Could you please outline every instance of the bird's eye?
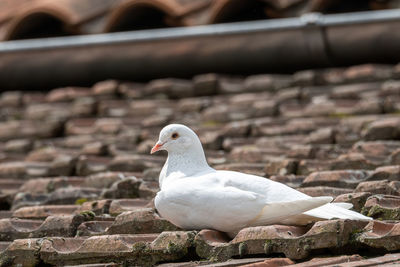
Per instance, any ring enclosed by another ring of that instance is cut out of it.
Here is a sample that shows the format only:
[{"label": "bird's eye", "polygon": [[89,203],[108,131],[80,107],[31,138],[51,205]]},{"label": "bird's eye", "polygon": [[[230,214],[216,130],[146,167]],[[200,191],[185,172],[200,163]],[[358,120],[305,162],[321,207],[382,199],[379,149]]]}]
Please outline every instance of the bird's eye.
[{"label": "bird's eye", "polygon": [[177,139],[179,137],[178,133],[174,133],[171,135],[172,139]]}]

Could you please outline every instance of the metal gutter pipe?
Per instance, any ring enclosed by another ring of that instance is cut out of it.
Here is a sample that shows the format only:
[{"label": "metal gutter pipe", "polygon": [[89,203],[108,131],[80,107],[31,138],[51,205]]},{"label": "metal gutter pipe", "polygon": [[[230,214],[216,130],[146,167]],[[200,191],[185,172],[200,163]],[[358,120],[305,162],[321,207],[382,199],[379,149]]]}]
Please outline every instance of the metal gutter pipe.
[{"label": "metal gutter pipe", "polygon": [[396,63],[400,61],[400,9],[391,10],[327,15],[312,13],[296,18],[280,19],[189,27],[162,29],[80,36],[0,42],[0,90],[25,89],[48,89],[68,85],[89,85],[97,81],[111,78],[116,79],[141,81],[165,77],[190,77],[196,74],[211,72],[237,74],[246,74],[274,72],[287,73],[302,69],[350,65],[370,62],[379,63]]}]

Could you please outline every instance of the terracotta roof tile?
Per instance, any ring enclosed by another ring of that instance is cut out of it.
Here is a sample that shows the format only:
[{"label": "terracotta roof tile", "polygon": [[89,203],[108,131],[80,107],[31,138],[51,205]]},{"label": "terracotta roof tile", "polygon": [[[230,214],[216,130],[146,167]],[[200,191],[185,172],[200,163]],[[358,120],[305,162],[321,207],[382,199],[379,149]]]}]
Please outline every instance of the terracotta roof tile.
[{"label": "terracotta roof tile", "polygon": [[[348,68],[304,71],[293,75],[265,75],[245,77],[230,77],[213,74],[200,75],[191,80],[164,79],[142,84],[125,84],[119,81],[108,80],[86,88],[69,87],[56,89],[47,93],[21,92],[2,92],[0,111],[0,261],[27,266],[40,263],[64,265],[101,264],[138,265],[176,262],[171,266],[194,266],[198,260],[206,260],[204,264],[217,264],[208,260],[227,260],[237,256],[245,258],[223,262],[221,267],[248,263],[267,264],[266,257],[276,258],[272,262],[290,262],[276,257],[283,254],[293,262],[308,266],[336,264],[367,264],[379,260],[387,264],[397,262],[399,213],[399,154],[398,117],[395,110],[382,108],[381,103],[397,94],[392,80],[395,67],[364,65]],[[158,176],[166,155],[147,155],[161,128],[169,122],[183,122],[194,128],[205,145],[208,162],[217,169],[234,170],[263,176],[284,183],[312,196],[330,195],[336,197],[335,201],[352,203],[353,209],[377,219],[369,223],[345,220],[322,221],[307,226],[275,225],[244,229],[232,240],[223,234],[212,230],[197,232],[183,232],[156,213],[152,199],[158,191]],[[355,253],[379,258],[361,259]],[[255,255],[264,257],[254,261]]]},{"label": "terracotta roof tile", "polygon": [[[23,0],[14,1],[2,0],[0,4],[0,35],[2,40],[14,39],[33,38],[44,36],[52,36],[82,34],[167,27],[218,23],[259,19],[277,18],[298,16],[308,12],[337,13],[353,11],[374,10],[393,8],[398,8],[398,3],[394,1],[379,2],[373,1],[348,4],[344,1],[334,1],[304,0],[288,1],[284,0],[274,1],[200,0],[193,1],[179,0],[170,0],[166,1],[154,0],[120,0],[116,1],[106,0],[97,1],[91,0],[62,0],[58,1],[40,0],[29,1]],[[345,74],[352,79],[358,75],[367,75],[370,70],[368,66],[361,69],[350,70]],[[54,27],[48,27],[49,23]]]},{"label": "terracotta roof tile", "polygon": [[49,216],[62,215],[67,215],[72,214],[79,209],[79,205],[49,205],[45,206],[25,207],[23,207],[18,209],[13,212],[12,216],[16,218],[27,219],[45,219]]}]

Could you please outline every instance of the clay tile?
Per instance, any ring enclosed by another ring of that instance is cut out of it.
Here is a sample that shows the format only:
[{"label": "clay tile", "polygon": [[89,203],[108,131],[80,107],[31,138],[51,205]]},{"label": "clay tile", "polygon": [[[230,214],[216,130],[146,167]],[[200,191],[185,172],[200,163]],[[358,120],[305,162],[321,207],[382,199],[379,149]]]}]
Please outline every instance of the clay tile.
[{"label": "clay tile", "polygon": [[[45,0],[37,0],[23,6],[16,14],[14,12],[14,18],[10,23],[8,30],[5,36],[6,40],[24,39],[28,38],[49,37],[84,33],[79,25],[104,15],[115,1],[109,0],[103,0],[99,1],[93,0],[84,0],[80,1],[66,0],[53,1]],[[52,27],[47,27],[47,25],[52,25]]]},{"label": "clay tile", "polygon": [[210,24],[218,23],[231,22],[251,20],[260,19],[267,19],[271,17],[277,17],[281,15],[278,13],[267,12],[271,10],[271,4],[264,1],[258,1],[254,0],[248,1],[226,0],[222,0],[220,1],[214,1],[213,7],[211,8],[209,20]]},{"label": "clay tile", "polygon": [[11,241],[15,239],[24,238],[28,237],[29,234],[40,228],[44,221],[30,220],[7,219],[4,219],[0,221],[0,239],[4,241]]},{"label": "clay tile", "polygon": [[177,18],[182,14],[182,8],[177,1],[170,0],[166,1],[156,0],[127,0],[116,6],[109,16],[109,18],[104,29],[104,32],[112,32],[134,30],[157,28],[164,28],[174,26],[183,26],[181,21]]},{"label": "clay tile", "polygon": [[363,259],[364,258],[359,255],[355,254],[355,255],[348,256],[346,255],[342,256],[330,257],[327,258],[323,257],[319,258],[315,258],[309,261],[292,265],[294,267],[310,267],[327,266],[327,265],[331,266],[331,264],[335,266],[343,266],[342,263],[345,264],[351,262],[357,262]]},{"label": "clay tile", "polygon": [[303,235],[307,233],[307,229],[304,227],[291,226],[277,225],[271,225],[269,226],[262,226],[246,228],[241,230],[232,241],[232,243],[239,243],[245,240],[261,239],[288,238],[288,239],[292,238],[296,238]]},{"label": "clay tile", "polygon": [[263,261],[262,262],[260,258],[260,262],[247,264],[245,265],[240,265],[243,267],[273,267],[284,266],[293,265],[294,263],[293,261],[287,258],[270,258]]},{"label": "clay tile", "polygon": [[356,170],[344,170],[340,171],[331,171],[315,172],[309,175],[302,183],[302,187],[313,186],[333,186],[347,188],[355,188],[359,182],[363,181],[367,178],[368,172],[364,171]]},{"label": "clay tile", "polygon": [[49,216],[54,215],[66,215],[73,214],[80,207],[77,205],[47,205],[45,206],[23,207],[18,209],[13,212],[13,217],[28,219],[43,219]]},{"label": "clay tile", "polygon": [[[5,22],[11,19],[13,14],[17,11],[22,7],[25,6],[31,2],[31,3],[35,1],[36,0],[15,0],[13,1],[0,1],[0,24]],[[9,3],[13,2],[12,3],[12,4]]]},{"label": "clay tile", "polygon": [[113,216],[115,216],[122,213],[123,212],[128,211],[132,211],[140,209],[145,207],[149,204],[149,200],[139,199],[115,199],[117,200],[112,200],[112,201],[109,207],[109,213]]},{"label": "clay tile", "polygon": [[376,218],[380,220],[400,220],[400,197],[396,196],[386,195],[373,195],[367,199],[363,208],[363,213],[371,217]]},{"label": "clay tile", "polygon": [[11,217],[13,213],[12,211],[4,210],[0,210],[0,219],[2,219],[11,218]]},{"label": "clay tile", "polygon": [[[131,251],[135,249],[136,243],[140,243],[137,247],[142,248],[142,245],[146,246],[146,243],[153,241],[158,235],[105,235],[103,236],[95,236],[87,238],[76,237],[74,238],[53,238],[43,241],[40,251],[40,257],[45,263],[59,266],[94,263],[99,262],[111,262],[115,261],[120,262],[125,261],[129,259],[133,261],[139,260]],[[127,266],[145,266],[142,264],[132,264],[128,263]],[[150,255],[146,255],[148,261]],[[91,265],[83,265],[87,267]]]},{"label": "clay tile", "polygon": [[354,190],[350,189],[340,188],[336,187],[322,186],[314,186],[312,187],[306,187],[298,188],[299,191],[311,196],[329,196],[336,197],[342,194],[345,194],[350,193]]},{"label": "clay tile", "polygon": [[91,221],[87,222],[83,222],[77,229],[77,235],[80,236],[89,236],[101,234],[105,233],[107,227],[111,226],[112,222],[113,221]]},{"label": "clay tile", "polygon": [[353,205],[353,209],[359,212],[360,212],[367,200],[371,195],[371,193],[367,192],[360,192],[356,193],[350,193],[339,195],[339,196],[335,198],[334,202],[345,202],[350,203]]},{"label": "clay tile", "polygon": [[9,263],[9,266],[34,266],[38,264],[40,260],[39,256],[39,252],[41,243],[40,239],[30,238],[28,239],[18,239],[13,241],[6,249],[2,254],[2,262]]},{"label": "clay tile", "polygon": [[4,241],[0,241],[0,253],[4,251],[11,243],[12,242]]},{"label": "clay tile", "polygon": [[387,251],[395,251],[400,249],[400,243],[396,241],[399,240],[400,232],[400,224],[389,223],[376,221],[371,221],[365,228],[363,233],[360,234],[357,238],[358,241],[372,248],[379,249],[384,249]]},{"label": "clay tile", "polygon": [[176,226],[172,224],[168,221],[159,217],[152,209],[147,208],[147,209],[144,208],[133,211],[129,211],[122,213],[116,217],[115,222],[107,229],[107,234],[134,234],[141,233],[139,234],[150,233],[159,233],[164,231],[168,231],[179,230]]}]

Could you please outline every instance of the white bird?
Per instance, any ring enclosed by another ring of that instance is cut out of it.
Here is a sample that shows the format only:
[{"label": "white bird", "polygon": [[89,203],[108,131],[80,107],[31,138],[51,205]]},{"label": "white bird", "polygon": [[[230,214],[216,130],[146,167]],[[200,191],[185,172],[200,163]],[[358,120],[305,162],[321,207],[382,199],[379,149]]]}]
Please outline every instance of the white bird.
[{"label": "white bird", "polygon": [[160,215],[179,227],[189,230],[213,229],[228,233],[232,237],[240,230],[246,227],[276,224],[304,225],[316,221],[336,218],[345,219],[370,220],[371,218],[350,210],[353,205],[346,203],[330,203],[333,197],[311,197],[285,185],[262,177],[237,172],[216,170],[208,165],[201,143],[196,133],[186,126],[178,124],[171,124],[161,130],[158,141],[152,149],[151,153],[161,150],[167,150],[168,156],[159,177],[160,190],[157,194],[155,200],[155,206]]}]

